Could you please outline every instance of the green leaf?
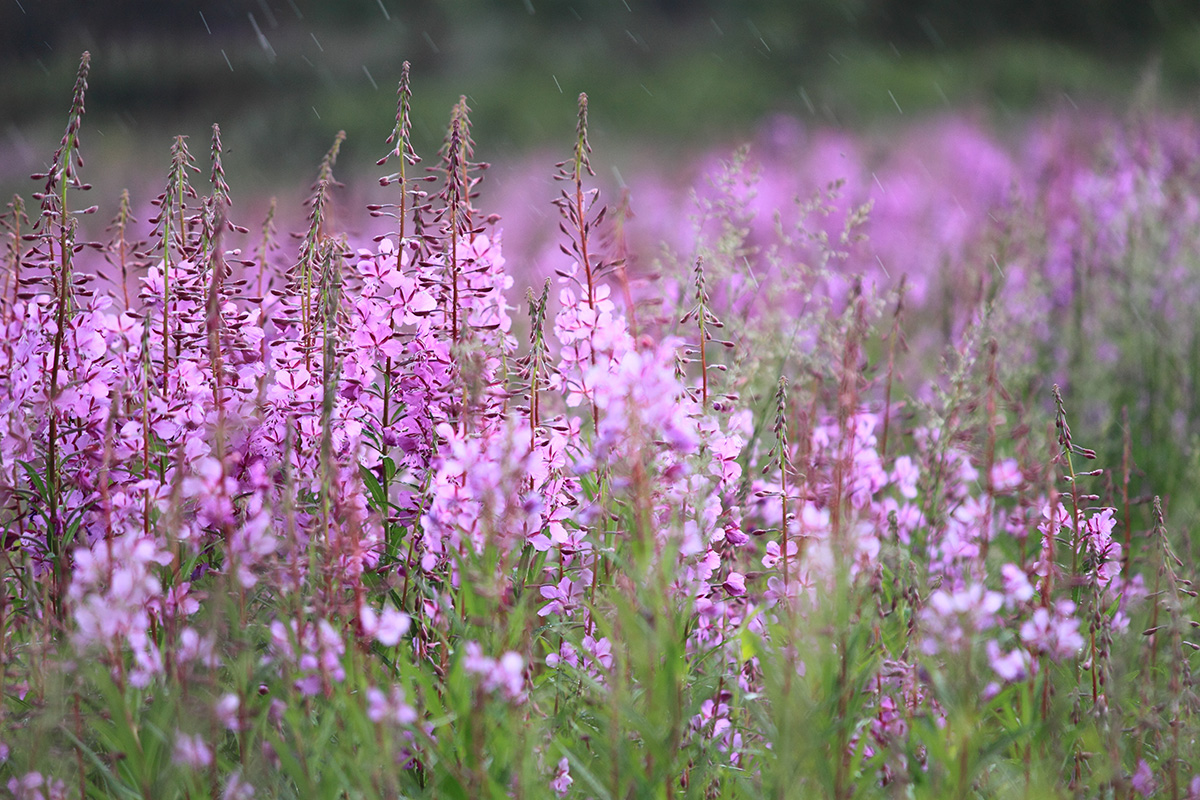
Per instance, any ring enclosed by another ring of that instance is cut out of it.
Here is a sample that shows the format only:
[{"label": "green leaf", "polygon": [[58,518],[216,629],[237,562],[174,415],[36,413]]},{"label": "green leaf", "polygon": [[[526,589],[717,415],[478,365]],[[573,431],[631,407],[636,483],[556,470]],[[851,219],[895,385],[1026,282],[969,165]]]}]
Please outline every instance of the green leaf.
[{"label": "green leaf", "polygon": [[387,506],[386,497],[382,485],[372,470],[365,466],[360,464],[359,471],[372,501],[371,504],[372,509],[382,514],[386,514],[388,510]]}]

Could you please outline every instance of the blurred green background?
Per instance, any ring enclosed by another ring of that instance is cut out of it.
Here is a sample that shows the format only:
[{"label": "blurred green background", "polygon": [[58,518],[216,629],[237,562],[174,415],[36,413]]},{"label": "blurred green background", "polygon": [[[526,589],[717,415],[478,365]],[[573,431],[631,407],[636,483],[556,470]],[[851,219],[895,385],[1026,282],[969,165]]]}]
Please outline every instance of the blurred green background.
[{"label": "blurred green background", "polygon": [[27,173],[48,161],[62,132],[79,55],[86,48],[94,56],[84,144],[98,189],[134,183],[140,173],[164,175],[173,134],[190,134],[193,153],[203,163],[211,122],[221,123],[234,191],[281,186],[311,171],[339,128],[348,132],[340,174],[349,179],[372,176],[395,114],[395,87],[402,61],[412,61],[418,153],[436,153],[450,108],[460,94],[468,96],[481,159],[493,160],[550,143],[564,153],[570,149],[575,97],[582,90],[590,94],[593,144],[677,153],[689,144],[735,142],[768,113],[789,113],[807,121],[856,127],[880,126],[947,108],[973,108],[1003,121],[1052,104],[1123,106],[1142,89],[1164,104],[1188,103],[1200,82],[1200,4],[1188,0],[507,0],[74,0],[0,0],[0,190],[28,192]]}]

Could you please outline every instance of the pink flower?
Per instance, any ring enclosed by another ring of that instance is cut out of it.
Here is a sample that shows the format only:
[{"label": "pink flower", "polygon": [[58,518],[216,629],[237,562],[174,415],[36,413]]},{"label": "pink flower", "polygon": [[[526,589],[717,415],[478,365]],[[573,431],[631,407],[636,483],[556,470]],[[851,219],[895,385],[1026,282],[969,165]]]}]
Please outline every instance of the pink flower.
[{"label": "pink flower", "polygon": [[989,639],[986,646],[987,655],[992,668],[1001,679],[1007,682],[1013,682],[1025,679],[1028,675],[1030,660],[1029,654],[1025,650],[1018,648],[1006,654],[1000,648],[997,642]]},{"label": "pink flower", "polygon": [[922,646],[927,654],[937,653],[942,644],[953,650],[961,648],[973,634],[989,629],[996,624],[995,614],[999,611],[1003,603],[1003,597],[999,593],[985,589],[981,584],[976,583],[951,593],[940,589],[932,594],[921,615],[927,634]]},{"label": "pink flower", "polygon": [[524,658],[518,653],[511,651],[505,653],[498,659],[483,656],[480,645],[475,642],[466,642],[463,663],[464,669],[469,673],[480,676],[480,687],[487,692],[498,692],[508,700],[519,700],[523,695],[525,678],[524,673],[525,665]]},{"label": "pink flower", "polygon": [[892,477],[902,496],[907,499],[914,499],[917,495],[917,487],[920,477],[920,470],[910,456],[905,455],[896,459]]},{"label": "pink flower", "polygon": [[563,756],[558,763],[556,773],[550,784],[551,789],[557,793],[560,797],[565,796],[573,782],[573,780],[569,773],[569,759]]},{"label": "pink flower", "polygon": [[550,601],[538,611],[538,615],[543,617],[552,614],[563,616],[571,616],[583,597],[591,578],[590,571],[585,569],[577,580],[573,580],[568,576],[563,578],[555,585],[543,586],[539,589],[542,597]]},{"label": "pink flower", "polygon": [[1019,466],[1015,459],[1007,459],[993,465],[991,475],[993,491],[997,493],[1007,493],[1019,487],[1023,479]]},{"label": "pink flower", "polygon": [[1144,759],[1141,759],[1130,781],[1132,788],[1140,795],[1144,797],[1152,796],[1156,789],[1156,784],[1151,767]]},{"label": "pink flower", "polygon": [[367,689],[367,713],[370,720],[377,723],[385,720],[401,725],[412,725],[418,718],[418,714],[405,700],[404,691],[398,686],[393,686],[387,695],[374,686]]},{"label": "pink flower", "polygon": [[1067,600],[1060,600],[1052,610],[1042,607],[1035,609],[1031,619],[1022,624],[1019,636],[1031,651],[1047,655],[1056,660],[1072,657],[1083,647],[1084,641],[1079,632],[1079,620],[1073,616],[1075,609],[1074,603]]},{"label": "pink flower", "polygon": [[13,778],[7,782],[7,787],[12,796],[13,800],[66,800],[67,796],[66,784],[61,780],[53,778],[46,778],[39,772],[29,772],[19,779]]},{"label": "pink flower", "polygon": [[1036,591],[1023,570],[1015,564],[1007,563],[1002,566],[1001,573],[1006,599],[1010,605],[1014,603],[1019,604],[1026,603],[1034,597]]},{"label": "pink flower", "polygon": [[381,614],[376,612],[372,606],[364,605],[360,610],[360,619],[364,633],[374,638],[386,647],[394,647],[409,630],[411,623],[411,619],[407,614],[389,606],[384,608]]},{"label": "pink flower", "polygon": [[176,763],[191,767],[195,769],[202,769],[210,766],[213,762],[213,752],[201,735],[192,735],[177,733],[174,746],[172,760]]},{"label": "pink flower", "polygon": [[228,778],[226,785],[222,794],[222,800],[252,800],[255,794],[255,790],[252,784],[242,778],[240,770],[235,770]]},{"label": "pink flower", "polygon": [[235,732],[241,730],[242,726],[239,714],[241,703],[240,699],[236,694],[226,693],[217,702],[215,706],[216,715],[226,730]]}]

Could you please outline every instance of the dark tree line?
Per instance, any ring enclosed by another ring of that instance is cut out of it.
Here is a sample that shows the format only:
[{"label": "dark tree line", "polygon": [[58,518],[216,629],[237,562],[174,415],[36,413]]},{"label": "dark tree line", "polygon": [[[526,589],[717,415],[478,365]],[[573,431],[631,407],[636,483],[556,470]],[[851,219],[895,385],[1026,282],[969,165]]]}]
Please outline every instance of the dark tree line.
[{"label": "dark tree line", "polygon": [[[1104,53],[1152,50],[1163,37],[1182,27],[1200,25],[1200,12],[1194,0],[884,0],[382,0],[389,11],[419,29],[468,24],[473,20],[521,17],[520,26],[553,35],[556,28],[583,23],[607,27],[634,24],[668,27],[708,19],[733,25],[746,18],[784,32],[784,42],[795,48],[810,48],[825,40],[853,37],[882,44],[903,43],[910,47],[966,47],[997,38],[1030,37],[1060,41]],[[247,35],[249,14],[265,29],[303,17],[309,24],[351,26],[376,22],[382,14],[377,0],[82,0],[6,0],[0,3],[0,61],[47,56],[69,35],[81,32],[102,41],[133,35],[159,34],[174,37],[204,34],[239,36]]]}]

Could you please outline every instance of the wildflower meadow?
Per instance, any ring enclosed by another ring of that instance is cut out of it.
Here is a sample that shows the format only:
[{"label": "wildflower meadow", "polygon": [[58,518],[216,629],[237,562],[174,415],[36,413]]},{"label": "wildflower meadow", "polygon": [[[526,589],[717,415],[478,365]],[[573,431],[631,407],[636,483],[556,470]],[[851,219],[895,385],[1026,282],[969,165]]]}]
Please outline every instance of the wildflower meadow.
[{"label": "wildflower meadow", "polygon": [[399,74],[395,129],[378,133],[379,174],[390,200],[359,209],[345,205],[335,176],[343,135],[321,156],[296,237],[278,231],[288,212],[244,220],[226,182],[218,124],[207,146],[178,136],[157,198],[89,198],[83,137],[90,56],[83,54],[62,141],[28,199],[13,197],[3,217],[0,356],[0,787],[19,800],[71,798],[1200,798],[1200,705],[1193,676],[1198,612],[1191,524],[1200,510],[1200,335],[1191,314],[1200,302],[1200,123],[1184,115],[1039,115],[1001,140],[965,115],[930,119],[886,142],[775,119],[749,147],[701,158],[691,172],[659,163],[609,190],[593,172],[586,96],[578,97],[576,137],[540,169],[557,180],[558,200],[535,215],[502,191],[492,209],[466,98],[450,108],[439,153],[414,152],[409,65]]}]

